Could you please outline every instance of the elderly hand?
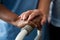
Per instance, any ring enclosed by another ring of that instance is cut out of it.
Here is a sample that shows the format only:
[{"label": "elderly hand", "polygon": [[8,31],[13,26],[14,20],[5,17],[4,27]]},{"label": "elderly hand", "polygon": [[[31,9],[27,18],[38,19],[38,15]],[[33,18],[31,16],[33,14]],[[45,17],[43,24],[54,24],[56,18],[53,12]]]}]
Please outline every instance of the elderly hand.
[{"label": "elderly hand", "polygon": [[22,27],[26,25],[27,24],[32,24],[37,25],[35,26],[39,29],[41,29],[42,26],[40,25],[43,25],[46,21],[47,17],[46,14],[42,13],[40,10],[36,9],[34,10],[29,10],[25,12],[22,13],[18,18],[20,18],[16,21],[16,25],[20,27]]},{"label": "elderly hand", "polygon": [[29,21],[35,24],[36,24],[38,29],[41,29],[41,25],[43,25],[45,23],[46,19],[45,13],[44,15],[40,10],[36,9],[34,10],[29,10],[25,12],[24,12],[19,16],[20,18],[20,20]]}]

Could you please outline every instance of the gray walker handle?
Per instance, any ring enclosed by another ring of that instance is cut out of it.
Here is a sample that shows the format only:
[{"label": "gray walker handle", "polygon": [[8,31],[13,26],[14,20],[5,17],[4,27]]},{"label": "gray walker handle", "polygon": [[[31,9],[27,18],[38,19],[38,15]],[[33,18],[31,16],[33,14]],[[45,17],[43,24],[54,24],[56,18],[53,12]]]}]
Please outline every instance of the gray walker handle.
[{"label": "gray walker handle", "polygon": [[37,35],[34,40],[42,40],[41,37],[42,36],[41,33],[43,33],[39,30],[37,30]]},{"label": "gray walker handle", "polygon": [[[33,29],[30,25],[27,25],[21,29],[21,33],[20,31],[15,40],[24,40],[24,37],[30,33]],[[37,30],[37,35],[35,39],[33,40],[40,40],[41,36],[41,34],[40,30]]]}]

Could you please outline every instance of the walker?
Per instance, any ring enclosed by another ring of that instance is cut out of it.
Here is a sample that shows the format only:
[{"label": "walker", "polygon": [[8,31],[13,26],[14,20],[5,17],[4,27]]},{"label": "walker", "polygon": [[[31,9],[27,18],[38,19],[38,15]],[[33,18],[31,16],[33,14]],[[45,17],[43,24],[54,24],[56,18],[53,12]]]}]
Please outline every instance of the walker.
[{"label": "walker", "polygon": [[[15,40],[24,40],[24,37],[28,36],[28,35],[34,28],[33,24],[31,25],[27,24],[29,25],[25,25],[21,30],[17,36]],[[41,31],[37,29],[37,35],[34,40],[41,40],[41,34],[42,32]],[[18,24],[22,25],[21,24],[27,23],[29,22],[23,21],[22,21]],[[39,18],[38,20],[37,19],[37,17],[35,21],[34,19],[35,23],[36,21],[37,20],[38,22],[39,22]],[[41,18],[40,17],[40,19],[41,19]],[[36,26],[36,25],[35,24],[35,26]]]},{"label": "walker", "polygon": [[[25,36],[27,36],[33,29],[30,25],[26,25],[25,27],[21,29],[21,30],[17,36],[15,40],[23,40]],[[39,30],[37,30],[37,35],[34,40],[41,40],[41,31]]]}]

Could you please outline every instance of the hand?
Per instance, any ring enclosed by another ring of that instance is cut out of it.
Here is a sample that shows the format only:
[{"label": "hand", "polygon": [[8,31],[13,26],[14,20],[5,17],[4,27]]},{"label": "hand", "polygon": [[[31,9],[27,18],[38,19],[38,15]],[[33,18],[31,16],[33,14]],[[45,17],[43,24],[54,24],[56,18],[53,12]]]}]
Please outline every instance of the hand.
[{"label": "hand", "polygon": [[24,12],[17,18],[19,19],[15,21],[15,25],[16,25],[21,28],[21,27],[25,26],[25,25],[30,23],[33,24],[37,25],[37,28],[40,29],[41,29],[42,26],[40,25],[43,25],[46,21],[47,17],[46,14],[45,14],[38,10],[30,10],[25,12]]},{"label": "hand", "polygon": [[19,16],[20,18],[20,20],[28,21],[26,20],[31,21],[34,23],[37,24],[37,25],[40,30],[42,24],[43,25],[46,21],[46,15],[41,12],[42,11],[36,10],[31,10],[24,12]]}]

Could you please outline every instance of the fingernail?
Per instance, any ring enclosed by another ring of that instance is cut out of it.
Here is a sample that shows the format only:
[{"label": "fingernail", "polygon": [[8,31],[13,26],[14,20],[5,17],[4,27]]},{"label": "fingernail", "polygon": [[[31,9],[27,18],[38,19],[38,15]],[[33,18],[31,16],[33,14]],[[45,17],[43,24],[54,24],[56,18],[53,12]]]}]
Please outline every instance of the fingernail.
[{"label": "fingernail", "polygon": [[25,20],[25,18],[22,19]]}]

